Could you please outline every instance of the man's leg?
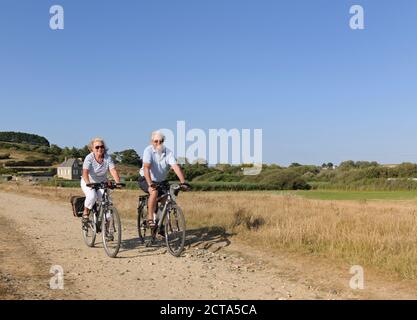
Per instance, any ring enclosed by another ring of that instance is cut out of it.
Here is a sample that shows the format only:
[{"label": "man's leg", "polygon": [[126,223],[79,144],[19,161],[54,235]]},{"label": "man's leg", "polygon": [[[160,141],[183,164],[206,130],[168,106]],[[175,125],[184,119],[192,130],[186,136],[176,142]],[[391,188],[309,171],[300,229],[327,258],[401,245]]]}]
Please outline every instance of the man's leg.
[{"label": "man's leg", "polygon": [[149,193],[149,187],[144,177],[140,177],[139,180],[139,185],[141,189],[145,192],[149,194],[148,203],[148,212],[147,219],[148,221],[151,220],[153,221],[153,212],[154,214],[156,208],[158,191],[156,190],[152,191],[154,192]]},{"label": "man's leg", "polygon": [[149,196],[148,203],[148,220],[153,220],[153,215],[155,211],[157,202],[158,191],[157,190],[153,190],[150,194]]}]

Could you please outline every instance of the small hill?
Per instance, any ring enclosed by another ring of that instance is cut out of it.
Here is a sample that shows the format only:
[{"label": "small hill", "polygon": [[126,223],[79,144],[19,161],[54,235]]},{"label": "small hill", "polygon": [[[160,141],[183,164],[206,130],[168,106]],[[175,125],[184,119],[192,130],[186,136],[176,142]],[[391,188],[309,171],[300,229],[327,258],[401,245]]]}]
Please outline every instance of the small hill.
[{"label": "small hill", "polygon": [[44,137],[34,134],[24,133],[20,132],[6,131],[2,131],[4,132],[0,132],[0,141],[4,142],[19,143],[24,143],[32,145],[36,145],[49,147],[50,145],[49,141]]},{"label": "small hill", "polygon": [[21,172],[44,171],[48,171],[52,169],[52,165],[58,160],[49,151],[51,147],[49,141],[44,137],[34,134],[18,132],[0,132],[0,174],[13,174]]}]

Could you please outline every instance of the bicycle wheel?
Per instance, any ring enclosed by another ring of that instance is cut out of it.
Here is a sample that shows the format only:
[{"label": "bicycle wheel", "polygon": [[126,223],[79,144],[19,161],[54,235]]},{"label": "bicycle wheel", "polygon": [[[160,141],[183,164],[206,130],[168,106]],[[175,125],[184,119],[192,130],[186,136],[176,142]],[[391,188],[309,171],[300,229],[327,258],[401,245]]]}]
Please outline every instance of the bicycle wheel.
[{"label": "bicycle wheel", "polygon": [[85,244],[89,247],[93,247],[94,246],[97,232],[96,227],[95,215],[93,211],[91,211],[89,215],[89,220],[88,224],[87,229],[82,228],[82,233]]},{"label": "bicycle wheel", "polygon": [[145,238],[147,229],[146,227],[147,213],[147,209],[145,206],[141,206],[143,207],[139,209],[137,219],[137,225],[139,240],[142,245],[145,241]]},{"label": "bicycle wheel", "polygon": [[111,206],[107,211],[103,213],[102,230],[102,236],[104,248],[108,256],[114,258],[117,254],[120,248],[121,240],[121,223],[120,218],[118,212],[116,208]]},{"label": "bicycle wheel", "polygon": [[165,238],[168,250],[172,255],[178,257],[182,252],[184,248],[185,241],[186,231],[185,219],[181,208],[177,205],[173,205],[167,212],[166,216],[164,220],[165,226]]}]

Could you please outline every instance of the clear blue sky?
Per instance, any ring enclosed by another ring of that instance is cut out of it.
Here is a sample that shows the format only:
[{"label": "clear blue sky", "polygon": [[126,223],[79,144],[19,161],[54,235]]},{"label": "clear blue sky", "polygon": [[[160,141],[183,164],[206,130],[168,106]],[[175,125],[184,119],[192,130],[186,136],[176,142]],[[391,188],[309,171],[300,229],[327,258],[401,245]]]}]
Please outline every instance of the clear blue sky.
[{"label": "clear blue sky", "polygon": [[[84,146],[92,136],[103,136],[113,151],[134,147],[140,154],[146,145],[151,131],[161,127],[175,129],[177,120],[185,120],[188,128],[239,128],[263,128],[263,161],[286,165],[293,162],[317,164],[347,160],[375,160],[382,163],[417,162],[417,1],[313,0],[294,1],[262,0],[164,0],[152,1],[0,0],[0,131],[13,130],[41,134],[60,146]],[[53,31],[49,28],[49,7],[54,4],[63,5],[65,12],[65,30]],[[354,31],[349,28],[349,7],[360,3],[365,9],[365,30]]]}]

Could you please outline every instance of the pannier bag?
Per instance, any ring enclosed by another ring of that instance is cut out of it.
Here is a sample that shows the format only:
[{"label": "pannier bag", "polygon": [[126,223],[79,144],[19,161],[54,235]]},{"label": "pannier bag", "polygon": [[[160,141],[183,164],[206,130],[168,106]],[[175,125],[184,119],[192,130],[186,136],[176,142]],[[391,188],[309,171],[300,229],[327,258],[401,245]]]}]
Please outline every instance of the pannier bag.
[{"label": "pannier bag", "polygon": [[83,213],[84,207],[84,202],[86,198],[87,197],[76,196],[72,196],[70,200],[72,206],[73,214],[76,217],[81,217]]}]

